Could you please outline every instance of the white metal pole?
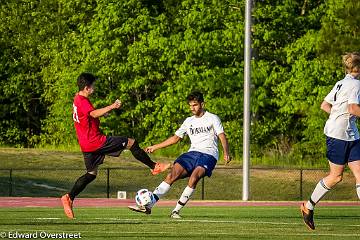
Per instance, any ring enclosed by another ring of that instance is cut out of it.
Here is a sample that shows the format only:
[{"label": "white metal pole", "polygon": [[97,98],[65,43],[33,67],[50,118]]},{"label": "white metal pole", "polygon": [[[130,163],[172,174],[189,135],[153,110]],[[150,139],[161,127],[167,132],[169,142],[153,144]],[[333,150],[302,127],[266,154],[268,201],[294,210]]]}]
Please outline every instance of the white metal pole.
[{"label": "white metal pole", "polygon": [[250,100],[251,66],[251,14],[252,4],[251,0],[246,0],[245,13],[245,26],[244,59],[244,104],[243,127],[243,188],[242,201],[249,201],[249,176],[250,154]]}]

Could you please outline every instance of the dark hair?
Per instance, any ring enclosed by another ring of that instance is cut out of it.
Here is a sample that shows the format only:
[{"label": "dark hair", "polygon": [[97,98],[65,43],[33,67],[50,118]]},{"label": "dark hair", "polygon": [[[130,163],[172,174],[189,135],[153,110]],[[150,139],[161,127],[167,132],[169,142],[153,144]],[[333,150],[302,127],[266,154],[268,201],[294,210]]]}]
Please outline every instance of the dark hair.
[{"label": "dark hair", "polygon": [[77,80],[77,84],[79,88],[79,91],[84,90],[84,89],[86,86],[88,87],[92,85],[95,82],[96,78],[93,74],[89,73],[81,73],[78,78]]},{"label": "dark hair", "polygon": [[202,93],[199,91],[195,91],[191,92],[187,97],[187,101],[189,102],[192,101],[196,101],[200,103],[204,102],[204,98]]}]

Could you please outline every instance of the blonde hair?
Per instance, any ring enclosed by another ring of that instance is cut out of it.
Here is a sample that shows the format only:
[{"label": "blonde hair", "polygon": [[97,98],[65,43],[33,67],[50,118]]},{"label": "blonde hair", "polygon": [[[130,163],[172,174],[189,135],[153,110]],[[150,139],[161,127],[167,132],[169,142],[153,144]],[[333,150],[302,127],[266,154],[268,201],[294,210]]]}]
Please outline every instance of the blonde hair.
[{"label": "blonde hair", "polygon": [[353,52],[351,53],[346,53],[346,54],[342,56],[343,63],[345,67],[346,73],[360,73],[360,52]]}]

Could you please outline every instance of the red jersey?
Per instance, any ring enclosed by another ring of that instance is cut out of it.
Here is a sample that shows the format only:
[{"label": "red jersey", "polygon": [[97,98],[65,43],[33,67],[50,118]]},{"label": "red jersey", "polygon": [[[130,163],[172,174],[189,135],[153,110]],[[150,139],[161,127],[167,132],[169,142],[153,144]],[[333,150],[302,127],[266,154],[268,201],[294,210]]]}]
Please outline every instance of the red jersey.
[{"label": "red jersey", "polygon": [[95,110],[89,99],[76,93],[73,104],[73,118],[78,140],[80,147],[83,152],[91,152],[95,151],[101,147],[102,147],[106,140],[106,136],[101,134],[99,129],[100,121],[98,118],[94,118],[89,115],[91,111]]}]

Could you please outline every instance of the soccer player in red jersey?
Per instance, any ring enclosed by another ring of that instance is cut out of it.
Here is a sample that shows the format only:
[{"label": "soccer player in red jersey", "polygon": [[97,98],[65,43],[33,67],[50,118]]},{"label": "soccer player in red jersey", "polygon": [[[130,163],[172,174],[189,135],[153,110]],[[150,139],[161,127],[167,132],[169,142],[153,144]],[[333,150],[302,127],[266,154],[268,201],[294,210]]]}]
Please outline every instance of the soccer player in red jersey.
[{"label": "soccer player in red jersey", "polygon": [[74,215],[72,205],[75,198],[80,192],[84,190],[86,186],[96,178],[98,166],[103,163],[105,156],[106,155],[118,157],[124,149],[129,149],[135,158],[149,167],[153,175],[159,174],[169,168],[170,164],[157,163],[152,161],[145,151],[140,148],[136,140],[134,139],[121,136],[106,136],[102,134],[99,129],[100,122],[99,118],[106,115],[112,110],[121,108],[122,104],[118,99],[112,104],[103,108],[95,109],[88,98],[94,91],[94,86],[96,77],[89,73],[81,73],[77,80],[77,84],[79,88],[79,92],[75,96],[73,104],[73,119],[79,144],[84,157],[85,164],[87,172],[82,177],[78,178],[70,192],[64,195],[61,199],[65,213],[70,218],[74,218]]}]

